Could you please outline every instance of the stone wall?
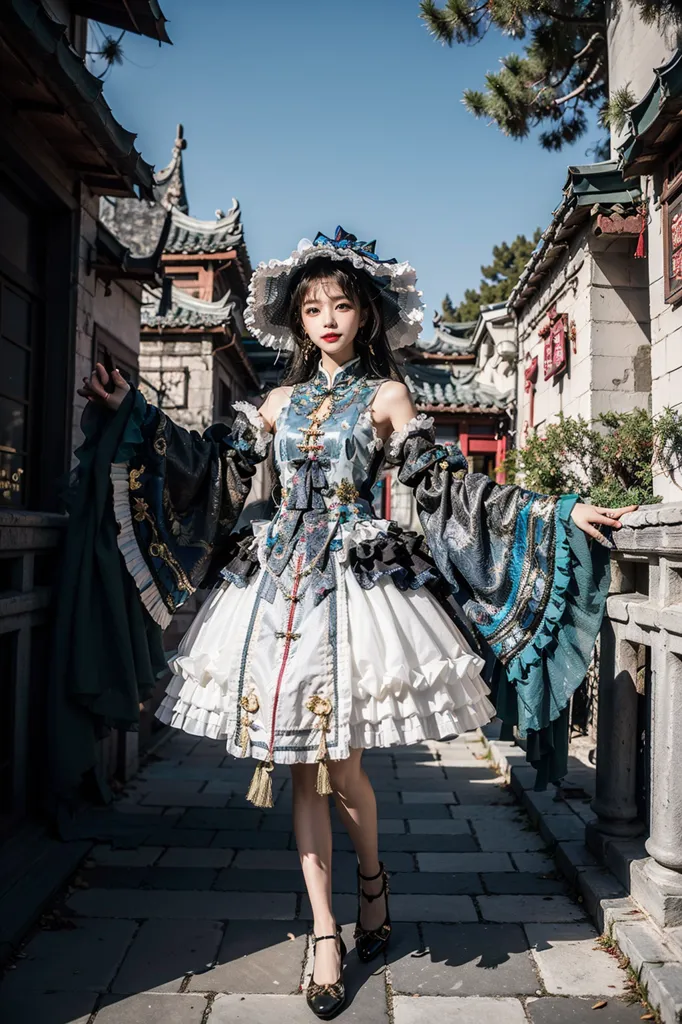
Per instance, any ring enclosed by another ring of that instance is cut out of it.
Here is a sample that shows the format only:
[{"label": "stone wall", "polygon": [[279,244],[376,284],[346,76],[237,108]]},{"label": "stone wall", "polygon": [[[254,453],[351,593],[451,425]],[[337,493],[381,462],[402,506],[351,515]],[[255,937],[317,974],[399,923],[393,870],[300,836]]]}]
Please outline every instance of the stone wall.
[{"label": "stone wall", "polygon": [[181,340],[148,340],[143,334],[140,346],[140,384],[142,392],[149,401],[161,406],[177,424],[188,429],[205,430],[213,423],[214,395],[213,343],[210,336],[195,335]]},{"label": "stone wall", "polygon": [[112,281],[109,288],[110,294],[106,294],[107,289],[102,281],[98,280],[96,286],[94,316],[96,326],[102,328],[128,350],[131,361],[137,362],[140,348],[140,312],[142,288],[140,284],[134,281]]}]

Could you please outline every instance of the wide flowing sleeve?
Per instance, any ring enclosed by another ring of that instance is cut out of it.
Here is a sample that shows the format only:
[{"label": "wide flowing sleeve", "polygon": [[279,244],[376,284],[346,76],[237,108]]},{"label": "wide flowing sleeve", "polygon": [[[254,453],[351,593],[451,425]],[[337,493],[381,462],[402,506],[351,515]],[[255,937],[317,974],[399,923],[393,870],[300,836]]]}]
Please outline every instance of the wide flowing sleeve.
[{"label": "wide flowing sleeve", "polygon": [[266,458],[272,438],[256,408],[248,402],[234,402],[235,417],[230,427],[220,422],[201,434],[179,427],[161,411],[147,404],[137,391],[111,473],[115,517],[119,526],[118,545],[148,613],[162,628],[168,625],[174,613],[201,584],[215,560],[219,560],[246,501],[257,464]]},{"label": "wide flowing sleeve", "polygon": [[526,740],[527,758],[538,770],[536,788],[544,789],[549,781],[558,782],[567,772],[568,740],[568,706],[572,694],[585,677],[604,612],[610,579],[609,548],[594,541],[574,524],[570,515],[579,495],[547,496],[512,485],[499,485],[483,474],[469,473],[467,461],[457,446],[436,444],[432,419],[421,414],[392,436],[386,445],[386,461],[399,467],[398,478],[414,489],[420,520],[432,555],[442,575],[456,593],[471,624],[496,659],[497,711],[509,731],[514,724]]},{"label": "wide flowing sleeve", "polygon": [[202,434],[180,428],[133,389],[114,414],[88,405],[82,420],[84,442],[76,453],[79,463],[68,499],[69,518],[56,589],[52,663],[48,688],[49,714],[54,726],[49,733],[50,780],[55,811],[75,803],[82,778],[92,776],[103,801],[112,797],[101,771],[97,742],[109,728],[136,729],[141,703],[153,694],[166,665],[161,632],[173,614],[199,586],[216,559],[218,567],[247,495],[257,463],[266,457],[271,439],[254,406],[236,402],[233,425],[218,424]]}]

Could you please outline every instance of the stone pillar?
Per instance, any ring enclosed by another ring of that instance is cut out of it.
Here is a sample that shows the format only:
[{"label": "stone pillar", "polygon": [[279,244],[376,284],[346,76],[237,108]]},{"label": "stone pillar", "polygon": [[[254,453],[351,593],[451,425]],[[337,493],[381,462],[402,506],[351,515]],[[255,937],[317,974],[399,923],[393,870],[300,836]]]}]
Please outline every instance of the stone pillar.
[{"label": "stone pillar", "polygon": [[678,926],[682,924],[682,772],[679,767],[682,748],[682,653],[674,653],[668,649],[667,638],[663,632],[660,636],[661,643],[652,649],[652,684],[650,836],[645,845],[651,859],[633,864],[632,881],[632,894],[660,926]]},{"label": "stone pillar", "polygon": [[[642,823],[637,820],[636,799],[637,695],[635,685],[637,673],[637,651],[634,645],[618,637],[618,624],[605,617],[600,634],[596,784],[595,797],[591,805],[599,819],[593,828],[599,833],[610,836],[627,837],[636,835],[642,831]],[[587,838],[590,845],[594,845],[589,829]]]}]

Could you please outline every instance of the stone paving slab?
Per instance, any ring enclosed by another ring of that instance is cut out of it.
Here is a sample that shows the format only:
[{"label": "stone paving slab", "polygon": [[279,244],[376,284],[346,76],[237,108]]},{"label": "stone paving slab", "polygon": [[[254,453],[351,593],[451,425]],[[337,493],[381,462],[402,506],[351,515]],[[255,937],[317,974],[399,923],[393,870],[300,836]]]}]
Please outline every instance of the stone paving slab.
[{"label": "stone paving slab", "polygon": [[449,998],[426,996],[417,999],[407,996],[397,996],[394,1000],[394,1024],[444,1024],[449,1021],[459,1024],[528,1024],[522,1003],[515,998],[467,997],[453,996]]},{"label": "stone paving slab", "polygon": [[198,993],[186,994],[174,994],[143,993],[130,996],[108,996],[96,1016],[96,1024],[202,1024],[207,1005],[206,997]]},{"label": "stone paving slab", "polygon": [[556,867],[554,860],[551,856],[538,852],[518,852],[514,851],[511,855],[514,864],[519,871],[539,874],[556,873]]},{"label": "stone paving slab", "polygon": [[437,852],[467,853],[477,851],[478,847],[475,839],[470,833],[446,834],[420,833],[422,834],[391,835],[382,837],[380,844],[382,851]]},{"label": "stone paving slab", "polygon": [[208,793],[204,792],[190,793],[181,793],[176,790],[169,790],[162,792],[152,792],[143,796],[140,802],[141,806],[147,807],[158,806],[172,806],[179,804],[186,808],[213,808],[218,809],[226,807],[229,797],[229,793]]},{"label": "stone paving slab", "polygon": [[303,996],[271,995],[265,994],[244,996],[229,994],[219,994],[213,1003],[207,1024],[274,1024],[274,1022],[286,1022],[286,1024],[310,1024],[314,1018]]},{"label": "stone paving slab", "polygon": [[544,878],[537,874],[528,873],[520,872],[501,872],[483,873],[481,877],[486,890],[492,894],[516,894],[541,895],[564,894],[568,891],[566,882],[560,878]]},{"label": "stone paving slab", "polygon": [[478,903],[484,920],[499,922],[562,922],[583,921],[587,918],[581,906],[565,895],[542,895],[486,895],[478,897]]},{"label": "stone paving slab", "polygon": [[528,951],[528,943],[520,925],[471,923],[455,925],[424,924],[423,929],[424,945],[416,928],[411,933],[406,926],[401,929],[389,951],[389,965],[394,991],[399,993],[446,996],[481,996],[535,994],[539,984]]},{"label": "stone paving slab", "polygon": [[431,818],[422,820],[416,818],[410,817],[408,821],[410,833],[414,835],[448,835],[446,836],[462,835],[471,836],[471,828],[469,823],[466,819],[458,820],[454,820],[450,818],[444,819],[435,819]]},{"label": "stone paving slab", "polygon": [[164,851],[164,847],[139,847],[135,849],[116,849],[106,845],[99,845],[94,847],[88,855],[96,864],[127,867],[141,867],[150,865],[156,862]]},{"label": "stone paving slab", "polygon": [[0,990],[0,1019],[3,1024],[88,1024],[97,997],[95,993],[76,991],[37,993],[26,988],[5,991],[3,986]]},{"label": "stone paving slab", "polygon": [[619,996],[623,994],[625,975],[613,957],[596,946],[597,933],[590,922],[558,924],[527,924],[525,930],[547,992],[554,995],[589,996]]},{"label": "stone paving slab", "polygon": [[111,986],[111,992],[118,994],[133,994],[146,991],[177,992],[186,975],[202,972],[215,958],[223,936],[224,926],[220,921],[197,921],[149,920],[142,923]]},{"label": "stone paving slab", "polygon": [[491,805],[508,806],[515,805],[516,801],[514,795],[507,787],[503,786],[497,778],[493,778],[490,782],[481,780],[473,783],[458,783],[456,787],[457,801],[460,805]]},{"label": "stone paving slab", "polygon": [[179,868],[226,868],[233,861],[235,851],[228,848],[168,848],[158,860],[158,867]]},{"label": "stone paving slab", "polygon": [[6,973],[0,991],[7,997],[24,990],[39,993],[52,991],[105,992],[111,982],[138,928],[133,920],[79,920],[73,929],[38,932],[25,948],[26,958],[18,961],[15,970]]},{"label": "stone paving slab", "polygon": [[258,894],[231,892],[119,890],[93,889],[75,892],[66,903],[69,909],[82,916],[140,919],[153,918],[175,918],[204,920],[253,919],[288,920],[295,916],[296,896],[292,893],[262,893]]},{"label": "stone paving slab", "polygon": [[283,832],[275,833],[267,833],[245,830],[240,831],[219,831],[208,845],[215,848],[242,849],[278,849],[285,850],[289,848],[290,833]]},{"label": "stone paving slab", "polygon": [[390,875],[389,885],[392,894],[406,893],[419,894],[463,894],[476,895],[484,892],[480,876],[473,872],[417,872],[407,873],[397,872]]},{"label": "stone paving slab", "polygon": [[532,1024],[586,1024],[597,1016],[598,1024],[639,1024],[644,1011],[640,1003],[628,1004],[623,1000],[615,998],[608,999],[607,1005],[593,1012],[594,998],[567,998],[547,997],[540,999],[529,999],[527,1005],[528,1013]]},{"label": "stone paving slab", "polygon": [[294,994],[299,991],[307,943],[307,923],[300,921],[274,921],[265,930],[263,924],[249,921],[232,921],[227,924],[222,942],[215,958],[216,965],[190,978],[189,991],[224,992],[244,994],[267,993]]},{"label": "stone paving slab", "polygon": [[440,852],[436,853],[422,852],[416,854],[419,870],[425,872],[452,872],[463,871],[467,872],[486,871],[513,871],[514,867],[508,854],[504,853],[448,853]]},{"label": "stone paving slab", "polygon": [[89,870],[84,877],[92,888],[117,888],[124,889],[135,888],[177,890],[209,890],[213,887],[218,875],[218,869],[200,868],[186,868],[163,867],[158,866],[143,868],[132,868],[100,866]]},{"label": "stone paving slab", "polygon": [[545,850],[546,843],[536,831],[515,823],[507,822],[502,830],[498,822],[489,821],[479,818],[474,823],[474,833],[481,850],[493,852],[497,851],[516,852]]},{"label": "stone paving slab", "polygon": [[455,798],[453,790],[447,791],[433,790],[425,791],[410,791],[402,790],[402,802],[407,805],[417,804],[422,806],[426,804],[454,804],[458,802]]}]

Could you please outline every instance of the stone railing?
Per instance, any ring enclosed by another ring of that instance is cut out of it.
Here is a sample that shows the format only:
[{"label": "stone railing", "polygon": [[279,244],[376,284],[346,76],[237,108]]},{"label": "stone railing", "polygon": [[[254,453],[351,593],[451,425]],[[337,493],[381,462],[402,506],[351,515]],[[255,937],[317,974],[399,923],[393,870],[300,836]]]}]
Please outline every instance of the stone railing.
[{"label": "stone railing", "polygon": [[632,895],[662,928],[682,925],[682,504],[646,505],[623,519],[623,529],[614,532],[616,547],[612,560],[612,584],[601,636],[596,786],[592,807],[598,819],[587,827],[587,844],[602,858],[607,847],[637,850],[633,837],[648,834],[642,856],[630,858],[629,883]]}]

